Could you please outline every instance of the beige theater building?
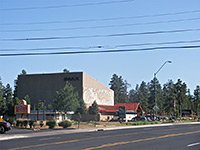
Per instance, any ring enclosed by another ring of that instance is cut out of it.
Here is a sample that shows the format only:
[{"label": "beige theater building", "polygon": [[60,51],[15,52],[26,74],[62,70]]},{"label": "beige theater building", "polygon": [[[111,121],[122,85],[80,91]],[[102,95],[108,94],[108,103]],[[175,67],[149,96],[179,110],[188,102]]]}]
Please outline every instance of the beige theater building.
[{"label": "beige theater building", "polygon": [[36,105],[39,100],[43,101],[44,99],[46,102],[46,104],[50,104],[53,100],[56,95],[56,91],[60,91],[65,86],[66,82],[69,82],[74,88],[76,92],[78,92],[79,97],[83,99],[85,102],[87,106],[89,106],[96,100],[99,106],[100,105],[114,105],[114,94],[113,90],[110,89],[91,77],[85,73],[83,72],[72,72],[68,73],[63,73],[41,74],[35,74],[19,75],[18,78],[18,98],[23,100],[24,96],[29,95],[31,102],[32,105]]}]

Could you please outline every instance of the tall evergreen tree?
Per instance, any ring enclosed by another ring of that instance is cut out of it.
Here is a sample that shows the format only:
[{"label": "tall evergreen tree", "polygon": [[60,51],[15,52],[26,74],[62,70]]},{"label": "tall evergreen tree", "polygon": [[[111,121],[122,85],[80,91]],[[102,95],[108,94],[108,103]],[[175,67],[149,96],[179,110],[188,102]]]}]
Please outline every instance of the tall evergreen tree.
[{"label": "tall evergreen tree", "polygon": [[162,94],[161,85],[160,85],[158,80],[156,79],[158,78],[155,78],[148,83],[149,95],[148,106],[149,104],[149,111],[150,109],[152,113],[153,111],[153,109],[155,105],[155,97],[157,101],[157,105],[159,109],[158,112],[161,112],[159,113],[163,112],[163,105]]},{"label": "tall evergreen tree", "polygon": [[198,115],[200,104],[200,86],[196,86],[196,89],[194,91],[194,106],[197,117]]},{"label": "tall evergreen tree", "polygon": [[1,76],[0,78],[0,115],[5,115],[5,114],[7,110],[6,101],[4,97],[3,98],[4,91],[4,87],[1,81]]},{"label": "tall evergreen tree", "polygon": [[129,102],[135,103],[139,102],[138,93],[139,86],[137,83],[135,89],[131,89],[129,92],[128,96],[129,98]]},{"label": "tall evergreen tree", "polygon": [[79,106],[78,97],[78,93],[74,91],[74,89],[72,85],[67,82],[66,83],[66,84],[64,88],[59,91],[56,92],[57,95],[56,96],[53,101],[53,106],[54,110],[61,112],[63,112],[67,113],[68,111],[72,111],[76,112],[76,111]]},{"label": "tall evergreen tree", "polygon": [[98,114],[99,110],[98,105],[96,101],[95,101],[91,104],[93,105],[89,107],[89,114]]},{"label": "tall evergreen tree", "polygon": [[175,109],[176,105],[176,101],[175,88],[174,84],[172,80],[169,80],[165,85],[164,83],[163,90],[163,96],[164,106],[163,104],[164,108],[164,111],[168,114],[174,115],[175,111],[176,111]]},{"label": "tall evergreen tree", "polygon": [[[14,82],[14,92],[13,97],[14,95],[13,100],[14,98],[14,104],[17,105],[19,101],[17,93],[18,91],[18,76],[17,78]],[[26,75],[27,74],[26,69],[25,71],[24,68],[20,74],[21,75]]]},{"label": "tall evergreen tree", "polygon": [[14,104],[12,96],[12,90],[9,84],[7,84],[4,92],[4,97],[6,101],[7,109],[6,114],[10,116],[14,115]]},{"label": "tall evergreen tree", "polygon": [[175,88],[176,98],[178,102],[179,106],[180,107],[176,109],[180,111],[178,112],[181,113],[183,108],[184,109],[185,109],[187,104],[187,94],[186,96],[187,90],[187,86],[184,82],[183,84],[182,82],[179,78],[176,84],[175,83]]},{"label": "tall evergreen tree", "polygon": [[139,88],[138,93],[138,98],[139,102],[141,105],[144,111],[149,112],[148,105],[149,92],[148,91],[147,85],[143,80]]},{"label": "tall evergreen tree", "polygon": [[86,114],[87,113],[86,106],[86,105],[83,99],[80,99],[79,102],[79,106],[76,111],[76,114],[80,113],[81,114]]},{"label": "tall evergreen tree", "polygon": [[114,97],[115,103],[120,103],[125,102],[126,92],[124,81],[123,82],[122,76],[118,77],[118,75],[114,74],[113,75],[109,84],[111,89],[114,91]]}]

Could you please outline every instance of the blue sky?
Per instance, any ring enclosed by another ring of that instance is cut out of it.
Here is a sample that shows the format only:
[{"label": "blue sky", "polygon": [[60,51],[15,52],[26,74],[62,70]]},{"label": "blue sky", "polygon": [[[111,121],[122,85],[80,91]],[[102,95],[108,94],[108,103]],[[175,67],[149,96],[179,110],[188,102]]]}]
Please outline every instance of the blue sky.
[{"label": "blue sky", "polygon": [[[161,43],[183,41],[193,41],[200,40],[199,30],[194,31],[159,34],[122,36],[116,37],[112,36],[106,37],[74,38],[54,40],[28,40],[4,41],[10,39],[42,38],[51,37],[69,37],[134,33],[138,33],[160,31],[172,31],[190,29],[200,29],[200,0],[169,0],[165,1],[157,0],[139,0],[123,2],[123,0],[91,0],[93,1],[85,0],[23,0],[0,0],[0,54],[23,53],[31,53],[36,52],[40,53],[51,52],[105,50],[143,49],[144,48],[176,46],[199,46],[200,42],[193,42],[170,44],[160,44],[119,47],[115,46],[123,45],[153,43]],[[114,73],[121,76],[131,84],[131,89],[135,88],[136,84],[140,84],[143,81],[148,82],[153,79],[153,75],[166,60],[172,60],[173,64],[166,64],[156,76],[162,85],[171,79],[175,82],[180,79],[187,84],[192,93],[196,86],[200,84],[199,70],[200,62],[200,52],[199,48],[191,49],[173,49],[165,49],[149,51],[144,51],[117,53],[81,54],[71,55],[56,55],[34,56],[8,56],[6,57],[0,56],[0,76],[4,85],[8,83],[13,87],[18,74],[24,69],[30,74],[62,72],[66,68],[73,72],[82,71],[86,73],[105,85],[108,86],[111,78]],[[38,51],[42,48],[60,48],[62,47],[78,47],[71,49],[66,49],[62,50],[58,49],[49,51]],[[32,31],[37,29],[44,29],[41,31]],[[87,4],[84,6],[76,6],[80,4]],[[59,8],[52,8],[51,6],[59,6]],[[93,20],[91,21],[77,21],[79,20]],[[15,49],[15,51],[8,51],[8,49]],[[108,4],[98,4],[104,2]],[[45,22],[55,22],[53,23],[43,23]],[[101,46],[101,48],[96,48],[96,46]],[[37,49],[35,51],[27,49]],[[55,23],[57,21],[61,23]]]}]

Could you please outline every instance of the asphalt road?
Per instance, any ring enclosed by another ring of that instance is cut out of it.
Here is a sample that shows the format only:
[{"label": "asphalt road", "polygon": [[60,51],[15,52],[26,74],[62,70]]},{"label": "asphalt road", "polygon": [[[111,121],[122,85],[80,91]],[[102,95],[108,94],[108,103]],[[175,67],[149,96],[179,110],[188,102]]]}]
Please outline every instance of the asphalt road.
[{"label": "asphalt road", "polygon": [[[47,136],[42,136],[26,138],[8,140],[0,141],[0,149],[3,150],[9,149],[10,150],[16,150],[20,149],[29,150],[82,150],[80,149],[87,150],[99,149],[112,150],[139,150],[137,149],[144,150],[200,150],[200,124],[193,125],[191,124],[189,125],[178,125],[159,127],[138,128],[128,129],[114,130],[102,131],[88,132],[68,134],[62,134]],[[31,132],[28,134],[32,134]]]}]

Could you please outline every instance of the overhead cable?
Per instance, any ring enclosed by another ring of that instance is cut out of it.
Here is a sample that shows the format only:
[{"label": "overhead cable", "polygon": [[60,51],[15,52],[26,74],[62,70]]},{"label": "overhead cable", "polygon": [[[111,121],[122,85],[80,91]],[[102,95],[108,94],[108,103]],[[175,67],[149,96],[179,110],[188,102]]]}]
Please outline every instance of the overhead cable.
[{"label": "overhead cable", "polygon": [[80,4],[64,5],[48,6],[34,7],[14,8],[0,9],[1,10],[5,11],[12,10],[32,10],[43,9],[47,10],[45,9],[51,9],[62,8],[77,7],[89,6],[98,5],[103,5],[110,4],[121,3],[132,2],[136,0],[116,0],[114,1],[108,1],[102,2],[84,3]]},{"label": "overhead cable", "polygon": [[0,57],[15,56],[27,56],[44,55],[64,55],[81,54],[87,54],[104,53],[113,53],[128,52],[145,51],[153,51],[158,50],[175,49],[193,49],[200,48],[200,45],[194,46],[195,45],[192,45],[188,46],[180,46],[164,47],[154,47],[150,48],[136,49],[132,49],[116,50],[106,50],[90,51],[79,51],[63,52],[56,52],[40,53],[24,53],[8,54],[0,54]]},{"label": "overhead cable", "polygon": [[78,30],[95,29],[107,28],[126,27],[132,26],[147,25],[156,24],[169,23],[180,22],[187,21],[191,21],[200,20],[200,17],[195,17],[197,18],[180,19],[171,20],[163,21],[158,21],[139,23],[122,24],[120,25],[114,24],[116,25],[106,25],[98,26],[82,27],[75,27],[61,28],[43,29],[31,29],[15,30],[0,30],[0,32],[36,32],[40,31],[39,32],[43,31],[47,32],[45,31],[56,31],[73,30]]},{"label": "overhead cable", "polygon": [[33,41],[50,40],[61,40],[66,39],[64,40],[71,39],[77,39],[90,38],[94,38],[111,37],[118,37],[129,36],[146,35],[164,34],[174,33],[189,32],[200,31],[200,28],[195,28],[197,29],[183,29],[171,30],[151,31],[143,32],[139,32],[133,33],[135,32],[123,33],[112,34],[98,35],[87,35],[75,36],[59,37],[60,36],[56,37],[41,37],[25,38],[8,39],[0,39],[0,41]]},{"label": "overhead cable", "polygon": [[92,19],[85,19],[77,20],[61,21],[62,20],[54,21],[48,21],[32,22],[27,22],[15,23],[13,22],[9,23],[0,23],[0,25],[32,25],[36,24],[34,25],[41,24],[52,24],[69,23],[73,23],[88,22],[105,21],[121,20],[130,19],[148,18],[155,17],[167,16],[178,15],[194,13],[200,13],[200,10],[194,10],[190,11],[185,11],[169,13],[164,13],[148,15],[142,15],[126,17],[118,17],[108,18]]},{"label": "overhead cable", "polygon": [[88,46],[84,46],[80,47],[82,46],[77,47],[79,46],[63,47],[53,47],[39,48],[23,49],[0,49],[1,52],[6,51],[4,52],[15,51],[45,51],[58,50],[75,49],[83,50],[96,49],[100,49],[104,48],[105,49],[123,47],[141,46],[154,45],[166,45],[177,44],[194,43],[199,43],[200,41],[200,40],[193,40],[185,41],[187,40],[184,40],[180,41],[170,41],[166,42],[144,43],[125,44],[111,45],[102,45]]}]

